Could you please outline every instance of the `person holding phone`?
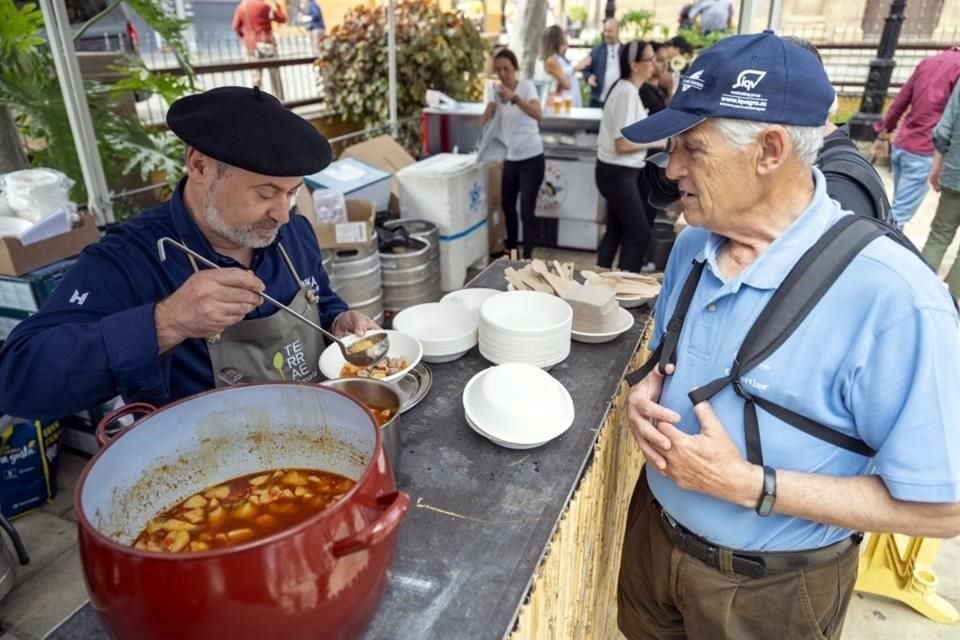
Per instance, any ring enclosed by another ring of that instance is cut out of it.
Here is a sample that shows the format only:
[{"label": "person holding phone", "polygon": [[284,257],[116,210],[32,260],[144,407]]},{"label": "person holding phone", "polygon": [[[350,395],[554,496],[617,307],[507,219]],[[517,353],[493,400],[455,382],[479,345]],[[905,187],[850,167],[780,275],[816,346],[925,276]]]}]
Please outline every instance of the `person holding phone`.
[{"label": "person holding phone", "polygon": [[537,91],[532,81],[518,79],[519,64],[515,54],[505,47],[494,56],[494,68],[499,81],[494,87],[494,95],[485,110],[481,120],[481,126],[486,124],[500,110],[502,138],[507,147],[501,182],[503,208],[507,232],[506,246],[507,250],[517,249],[519,234],[517,208],[518,195],[520,202],[520,214],[526,231],[523,240],[523,259],[532,259],[535,240],[532,230],[538,193],[545,176],[545,160],[539,126],[542,118],[542,110]]}]

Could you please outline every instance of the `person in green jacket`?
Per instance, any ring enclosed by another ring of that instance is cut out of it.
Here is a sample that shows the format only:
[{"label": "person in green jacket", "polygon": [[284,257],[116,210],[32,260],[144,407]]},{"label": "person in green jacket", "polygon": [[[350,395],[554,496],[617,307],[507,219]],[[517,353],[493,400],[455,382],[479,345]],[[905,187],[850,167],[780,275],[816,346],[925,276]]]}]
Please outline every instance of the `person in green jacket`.
[{"label": "person in green jacket", "polygon": [[[935,151],[934,159],[929,176],[929,182],[933,189],[940,193],[938,207],[931,225],[930,232],[922,251],[923,256],[934,268],[938,270],[946,251],[952,242],[960,224],[960,82],[954,88],[945,110],[932,134]],[[946,282],[954,298],[960,298],[960,259],[955,259],[953,264],[946,277]]]}]

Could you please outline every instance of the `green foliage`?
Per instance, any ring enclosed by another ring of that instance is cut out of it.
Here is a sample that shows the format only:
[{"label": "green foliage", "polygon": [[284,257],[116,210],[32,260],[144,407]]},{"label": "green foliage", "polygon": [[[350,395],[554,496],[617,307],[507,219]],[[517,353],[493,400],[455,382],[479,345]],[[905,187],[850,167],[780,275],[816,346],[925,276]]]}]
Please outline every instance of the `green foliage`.
[{"label": "green foliage", "polygon": [[652,34],[657,25],[654,21],[654,12],[647,10],[633,10],[628,12],[624,13],[620,21],[621,29],[627,33],[630,40],[638,39],[645,40]]},{"label": "green foliage", "polygon": [[[50,48],[40,34],[43,22],[34,4],[27,4],[18,10],[12,0],[0,0],[0,85],[0,106],[10,107],[22,137],[31,143],[28,152],[31,165],[52,167],[62,171],[76,182],[72,195],[77,202],[85,202],[87,197],[74,141]],[[170,19],[148,0],[133,0],[129,3],[160,33],[164,35],[179,60],[186,61],[185,77],[151,73],[139,59],[130,59],[118,68],[126,76],[112,86],[90,81],[84,83],[87,100],[97,134],[99,150],[109,184],[117,184],[122,177],[135,172],[144,178],[157,171],[164,172],[168,182],[175,182],[182,173],[183,147],[171,134],[152,132],[135,116],[120,115],[115,104],[121,93],[128,91],[156,92],[170,103],[193,88],[193,72],[186,57],[186,47],[179,33],[182,21]]]},{"label": "green foliage", "polygon": [[567,10],[567,16],[571,22],[581,24],[587,20],[588,16],[588,10],[582,5],[570,5]]},{"label": "green foliage", "polygon": [[183,173],[184,143],[169,132],[151,132],[139,126],[139,122],[128,118],[121,118],[111,123],[103,137],[111,149],[111,154],[121,159],[126,158],[126,162],[120,172],[128,174],[138,169],[141,180],[149,180],[152,173],[163,173],[167,178],[168,186],[174,186]]},{"label": "green foliage", "polygon": [[698,27],[693,29],[679,29],[676,34],[684,38],[692,45],[697,48],[704,48],[708,47],[722,39],[734,34],[734,32],[730,31],[715,31],[704,37],[702,32]]},{"label": "green foliage", "polygon": [[[402,118],[415,114],[423,104],[427,89],[439,90],[458,100],[478,100],[482,93],[482,85],[478,81],[489,47],[474,24],[457,13],[444,11],[433,0],[399,0],[395,5],[398,86],[397,95],[398,116]],[[387,31],[386,6],[369,7],[357,6],[348,13],[341,24],[333,29],[322,41],[317,64],[324,83],[328,103],[341,118],[370,127],[383,124],[389,120]],[[415,151],[419,125],[402,132],[402,144]]]},{"label": "green foliage", "polygon": [[19,8],[10,0],[4,0],[0,5],[0,64],[12,62],[19,56],[44,43],[38,32],[43,26],[43,17],[36,5],[28,4]]}]

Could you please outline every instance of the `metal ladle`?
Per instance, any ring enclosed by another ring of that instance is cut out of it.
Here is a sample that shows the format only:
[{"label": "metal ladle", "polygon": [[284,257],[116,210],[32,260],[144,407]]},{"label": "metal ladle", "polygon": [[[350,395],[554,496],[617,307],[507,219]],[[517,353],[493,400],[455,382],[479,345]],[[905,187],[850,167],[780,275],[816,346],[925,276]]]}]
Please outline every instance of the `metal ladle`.
[{"label": "metal ladle", "polygon": [[[372,365],[386,357],[389,347],[388,335],[382,332],[362,337],[356,342],[349,346],[345,344],[338,338],[324,329],[318,324],[263,292],[255,292],[260,296],[320,332],[338,345],[345,360],[351,364],[361,367],[366,367]],[[169,244],[194,258],[206,266],[217,269],[221,267],[177,241],[169,237],[162,237],[156,242],[161,263],[166,260],[165,244]],[[365,344],[366,348],[356,348]]]}]

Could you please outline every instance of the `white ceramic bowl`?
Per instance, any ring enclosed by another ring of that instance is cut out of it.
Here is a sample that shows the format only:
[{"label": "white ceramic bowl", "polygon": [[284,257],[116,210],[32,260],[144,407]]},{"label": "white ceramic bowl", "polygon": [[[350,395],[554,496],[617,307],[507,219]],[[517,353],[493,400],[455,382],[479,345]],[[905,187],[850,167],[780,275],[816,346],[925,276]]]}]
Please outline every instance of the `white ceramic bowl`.
[{"label": "white ceramic bowl", "polygon": [[560,383],[543,370],[529,364],[509,363],[486,369],[473,377],[464,389],[463,398],[465,414],[475,430],[499,444],[516,448],[530,448],[546,443],[562,434],[572,425],[575,413],[572,398]]},{"label": "white ceramic bowl", "polygon": [[595,333],[579,332],[572,330],[571,335],[572,339],[579,342],[597,344],[612,341],[633,327],[635,320],[632,314],[625,308],[618,308],[618,326],[614,331],[605,333]]},{"label": "white ceramic bowl", "polygon": [[635,308],[647,303],[654,299],[656,297],[642,296],[617,296],[616,299],[622,308]]},{"label": "white ceramic bowl", "polygon": [[522,291],[512,291],[489,297],[481,306],[480,313],[482,322],[500,332],[520,336],[538,335],[561,329],[565,324],[569,325],[572,321],[573,311],[569,304],[560,298],[542,292]]},{"label": "white ceramic bowl", "polygon": [[467,288],[449,293],[442,297],[440,302],[456,304],[470,309],[479,313],[479,310],[483,302],[489,298],[503,292],[499,290],[487,288]]},{"label": "white ceramic bowl", "polygon": [[[399,380],[420,362],[423,356],[422,346],[416,338],[397,331],[385,331],[388,335],[390,345],[387,356],[392,358],[403,357],[407,360],[408,366],[396,373],[382,379],[386,381]],[[340,373],[345,361],[338,345],[330,344],[321,354],[319,364],[321,372],[329,379],[337,379],[341,377]],[[347,336],[342,339],[347,346],[362,338],[354,336]]]},{"label": "white ceramic bowl", "polygon": [[394,329],[416,338],[422,345],[424,358],[431,362],[450,361],[444,358],[459,357],[477,344],[479,318],[477,312],[455,304],[427,303],[410,307],[397,314],[392,321]]}]

